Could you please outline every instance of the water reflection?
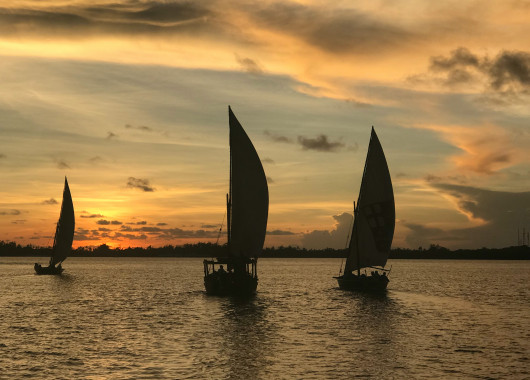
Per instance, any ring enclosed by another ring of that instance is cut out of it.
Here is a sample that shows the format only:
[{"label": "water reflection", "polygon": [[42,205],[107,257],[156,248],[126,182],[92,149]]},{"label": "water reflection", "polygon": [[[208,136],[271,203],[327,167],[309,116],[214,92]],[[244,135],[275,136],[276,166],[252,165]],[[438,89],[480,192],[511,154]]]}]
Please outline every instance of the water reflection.
[{"label": "water reflection", "polygon": [[239,299],[235,298],[229,299],[222,306],[224,317],[224,322],[220,327],[223,339],[222,345],[229,369],[228,378],[243,379],[260,378],[270,363],[271,350],[270,335],[273,330],[267,316],[267,299],[259,296],[248,299]]},{"label": "water reflection", "polygon": [[343,294],[345,310],[343,317],[344,327],[348,330],[346,343],[350,345],[351,355],[345,358],[349,368],[349,372],[354,374],[381,377],[393,376],[389,369],[400,367],[400,357],[399,352],[400,348],[399,337],[395,337],[399,322],[399,305],[393,298],[391,293],[377,294],[356,293],[352,292]]}]

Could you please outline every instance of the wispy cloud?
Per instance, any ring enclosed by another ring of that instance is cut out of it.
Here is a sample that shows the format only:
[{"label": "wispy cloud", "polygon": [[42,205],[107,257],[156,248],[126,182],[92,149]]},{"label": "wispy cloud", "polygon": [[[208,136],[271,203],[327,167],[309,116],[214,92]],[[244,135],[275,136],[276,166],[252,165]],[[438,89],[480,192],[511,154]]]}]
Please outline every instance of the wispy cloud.
[{"label": "wispy cloud", "polygon": [[294,143],[294,141],[293,139],[286,136],[276,134],[271,132],[265,129],[264,134],[269,137],[272,141],[282,143]]},{"label": "wispy cloud", "polygon": [[122,225],[123,223],[119,221],[115,220],[111,221],[102,219],[96,222],[96,224],[101,225]]},{"label": "wispy cloud", "polygon": [[[328,140],[328,136],[324,134],[319,134],[316,138],[312,138],[303,136],[298,136],[296,142],[297,143],[301,146],[303,150],[314,150],[324,152],[335,152],[340,149],[345,147],[345,144],[339,141],[332,142]],[[274,142],[281,143],[294,144],[295,142],[292,138],[282,135],[278,135],[267,130],[263,132],[267,136]],[[353,151],[357,149],[357,147],[352,147]]]},{"label": "wispy cloud", "polygon": [[291,231],[281,230],[275,229],[277,230],[267,231],[267,235],[285,236],[290,235],[297,235]]},{"label": "wispy cloud", "polygon": [[55,161],[58,169],[64,170],[65,169],[69,169],[71,168],[69,164],[64,160],[60,159],[56,159]]},{"label": "wispy cloud", "polygon": [[81,218],[100,218],[104,217],[104,215],[98,214],[89,214],[85,211],[82,211],[80,215]]},{"label": "wispy cloud", "polygon": [[236,54],[236,60],[242,69],[247,72],[253,74],[263,74],[264,71],[262,67],[254,60],[250,58],[246,57],[242,57]]},{"label": "wispy cloud", "polygon": [[328,136],[322,134],[314,138],[309,138],[302,136],[298,136],[298,142],[304,150],[314,150],[322,152],[335,152],[346,145],[340,142],[334,142],[328,141]]},{"label": "wispy cloud", "polygon": [[20,215],[21,213],[21,211],[16,209],[12,209],[10,210],[0,210],[0,215]]},{"label": "wispy cloud", "polygon": [[129,177],[127,183],[127,187],[130,188],[136,188],[141,190],[145,192],[152,192],[156,189],[150,185],[150,181],[147,179],[141,179],[133,177]]},{"label": "wispy cloud", "polygon": [[41,203],[49,205],[53,205],[58,203],[58,201],[53,198],[49,198],[51,199],[45,200]]},{"label": "wispy cloud", "polygon": [[149,132],[153,132],[153,130],[151,127],[145,126],[135,126],[128,124],[126,124],[125,127],[126,129],[141,130],[139,131]]}]

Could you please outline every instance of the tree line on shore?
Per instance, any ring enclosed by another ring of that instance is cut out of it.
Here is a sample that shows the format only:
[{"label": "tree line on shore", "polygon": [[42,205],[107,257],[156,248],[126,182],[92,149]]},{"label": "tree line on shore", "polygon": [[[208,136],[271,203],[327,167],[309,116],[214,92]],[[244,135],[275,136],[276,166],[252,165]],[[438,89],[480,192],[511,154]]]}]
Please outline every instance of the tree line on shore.
[{"label": "tree line on shore", "polygon": [[[146,247],[112,248],[105,244],[93,247],[79,247],[72,250],[71,257],[197,257],[201,258],[220,257],[226,253],[227,245],[219,245],[212,243],[197,243],[177,246],[169,245],[161,247]],[[420,247],[416,249],[400,248],[391,249],[390,259],[484,259],[493,260],[497,259],[508,260],[525,260],[530,259],[530,247],[525,245],[494,249],[488,248],[451,250],[432,243],[428,248]],[[269,258],[344,258],[347,252],[343,249],[333,249],[329,248],[317,250],[290,246],[265,247],[260,257]],[[0,256],[22,256],[35,257],[50,256],[52,251],[51,247],[41,247],[30,245],[22,246],[13,242],[0,241]]]}]

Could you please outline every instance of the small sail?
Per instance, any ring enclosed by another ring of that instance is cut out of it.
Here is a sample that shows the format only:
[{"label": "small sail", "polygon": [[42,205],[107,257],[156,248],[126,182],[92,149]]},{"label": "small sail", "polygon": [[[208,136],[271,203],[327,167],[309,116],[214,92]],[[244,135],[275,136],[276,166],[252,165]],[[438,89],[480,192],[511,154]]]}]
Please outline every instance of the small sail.
[{"label": "small sail", "polygon": [[265,173],[258,155],[252,143],[229,106],[230,145],[231,161],[231,213],[230,254],[236,257],[258,257],[263,247],[265,237],[268,215],[268,188]]},{"label": "small sail", "polygon": [[63,193],[63,198],[59,220],[57,224],[52,255],[50,259],[50,266],[54,266],[65,260],[71,251],[73,241],[75,226],[75,219],[72,199],[66,176],[65,179],[65,183]]},{"label": "small sail", "polygon": [[383,150],[374,129],[372,128],[371,136],[357,205],[357,209],[349,247],[349,254],[345,267],[345,273],[361,268],[372,266],[385,266],[388,258],[395,228],[395,205],[391,178]]}]

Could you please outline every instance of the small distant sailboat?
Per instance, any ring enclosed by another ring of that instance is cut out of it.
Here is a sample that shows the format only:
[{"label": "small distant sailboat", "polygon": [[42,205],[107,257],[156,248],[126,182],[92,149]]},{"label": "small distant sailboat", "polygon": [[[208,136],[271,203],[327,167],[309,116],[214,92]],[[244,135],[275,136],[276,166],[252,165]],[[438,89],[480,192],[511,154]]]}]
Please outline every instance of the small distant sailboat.
[{"label": "small distant sailboat", "polygon": [[34,267],[37,275],[58,275],[63,272],[62,263],[67,257],[71,251],[73,241],[75,226],[75,217],[72,199],[66,176],[65,181],[60,216],[57,223],[52,252],[48,266],[44,267],[37,263],[36,262]]},{"label": "small distant sailboat", "polygon": [[255,293],[258,284],[257,267],[257,259],[262,250],[266,232],[269,199],[267,182],[263,167],[254,146],[229,106],[229,113],[230,177],[229,192],[227,196],[227,222],[228,248],[225,256],[212,260],[204,260],[204,282],[207,294],[216,295],[250,295]]},{"label": "small distant sailboat", "polygon": [[[391,178],[383,150],[373,127],[371,134],[358,200],[354,208],[354,219],[349,246],[347,250],[347,258],[343,273],[336,278],[341,289],[375,292],[385,291],[389,280],[387,274],[388,270],[384,269],[389,255],[395,227],[395,204]],[[370,274],[360,272],[365,268],[371,269]],[[357,274],[352,273],[357,270]]]}]

